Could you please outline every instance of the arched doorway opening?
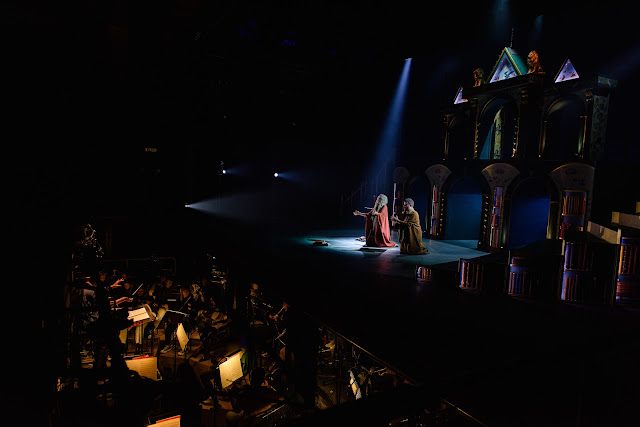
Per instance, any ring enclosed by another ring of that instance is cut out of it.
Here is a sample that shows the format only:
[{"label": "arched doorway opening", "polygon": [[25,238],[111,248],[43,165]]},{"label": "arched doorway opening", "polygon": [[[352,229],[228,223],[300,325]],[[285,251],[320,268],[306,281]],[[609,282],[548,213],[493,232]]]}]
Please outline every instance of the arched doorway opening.
[{"label": "arched doorway opening", "polygon": [[480,125],[478,137],[479,144],[478,149],[478,158],[487,160],[492,159],[496,160],[512,158],[513,152],[513,146],[516,129],[516,119],[518,115],[516,107],[512,102],[504,98],[496,98],[488,103],[483,110],[480,120]]},{"label": "arched doorway opening", "polygon": [[512,249],[516,249],[546,238],[549,215],[550,199],[549,193],[543,182],[539,178],[533,177],[528,177],[521,181],[515,188],[511,200],[510,225],[509,230],[508,247]]},{"label": "arched doorway opening", "polygon": [[469,131],[469,127],[462,118],[455,117],[449,125],[447,147],[447,158],[454,160],[461,160],[473,157],[472,156],[473,140],[471,132]]},{"label": "arched doorway opening", "polygon": [[474,179],[469,177],[464,177],[453,182],[448,193],[447,198],[445,237],[446,240],[477,240],[479,235],[482,204],[482,194],[480,185]]},{"label": "arched doorway opening", "polygon": [[552,104],[548,110],[543,124],[544,132],[544,137],[542,151],[542,158],[546,160],[553,160],[564,161],[575,160],[581,149],[580,144],[582,143],[583,135],[582,128],[584,127],[585,113],[583,104],[578,98],[560,98]]}]

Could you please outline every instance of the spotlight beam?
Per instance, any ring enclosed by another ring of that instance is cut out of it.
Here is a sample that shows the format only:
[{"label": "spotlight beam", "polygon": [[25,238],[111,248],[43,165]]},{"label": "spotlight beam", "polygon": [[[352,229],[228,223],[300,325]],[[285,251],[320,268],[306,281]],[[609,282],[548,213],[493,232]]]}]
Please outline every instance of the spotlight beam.
[{"label": "spotlight beam", "polygon": [[395,164],[396,149],[402,125],[405,103],[407,92],[412,58],[407,58],[404,62],[403,68],[389,109],[383,126],[379,140],[377,153],[371,166],[370,177],[375,180],[376,175],[387,163],[391,158]]},{"label": "spotlight beam", "polygon": [[264,212],[265,206],[269,206],[270,194],[266,191],[238,193],[225,196],[208,198],[203,200],[185,205],[185,207],[216,217],[228,219],[243,222],[256,222],[264,221]]}]

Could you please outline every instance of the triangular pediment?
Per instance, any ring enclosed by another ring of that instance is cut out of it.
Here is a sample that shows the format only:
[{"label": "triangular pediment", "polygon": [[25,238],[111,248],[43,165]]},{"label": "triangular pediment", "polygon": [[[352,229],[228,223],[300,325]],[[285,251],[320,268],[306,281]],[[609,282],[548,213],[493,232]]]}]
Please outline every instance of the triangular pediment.
[{"label": "triangular pediment", "polygon": [[526,64],[520,57],[516,51],[506,46],[501,53],[490,75],[489,83],[493,83],[499,81],[519,76],[527,73],[528,71]]},{"label": "triangular pediment", "polygon": [[562,67],[561,67],[554,80],[554,83],[556,83],[569,80],[578,79],[579,75],[568,57],[564,62]]},{"label": "triangular pediment", "polygon": [[462,94],[463,92],[463,88],[464,87],[460,86],[456,94],[456,96],[454,100],[454,104],[459,104],[463,103],[468,102],[468,100],[463,98]]}]

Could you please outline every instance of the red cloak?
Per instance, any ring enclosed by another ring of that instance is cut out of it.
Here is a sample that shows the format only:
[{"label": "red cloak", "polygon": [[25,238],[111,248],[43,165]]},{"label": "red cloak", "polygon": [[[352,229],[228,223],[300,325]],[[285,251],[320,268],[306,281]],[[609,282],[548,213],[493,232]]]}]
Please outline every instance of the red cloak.
[{"label": "red cloak", "polygon": [[379,247],[395,247],[396,243],[390,240],[390,230],[387,206],[385,204],[377,215],[372,215],[371,213],[367,213],[365,217],[365,226],[366,246]]}]

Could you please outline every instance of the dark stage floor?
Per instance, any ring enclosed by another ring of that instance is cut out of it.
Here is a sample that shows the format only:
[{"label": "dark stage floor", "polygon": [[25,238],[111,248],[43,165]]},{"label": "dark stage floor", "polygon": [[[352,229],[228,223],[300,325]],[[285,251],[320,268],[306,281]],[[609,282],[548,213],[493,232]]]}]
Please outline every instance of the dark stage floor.
[{"label": "dark stage floor", "polygon": [[[618,307],[598,307],[514,298],[506,295],[479,295],[459,289],[455,281],[458,259],[482,256],[500,258],[474,249],[474,241],[424,241],[431,254],[416,256],[401,255],[398,249],[365,249],[357,239],[363,230],[335,229],[295,233],[282,233],[271,239],[265,256],[249,256],[236,260],[244,271],[260,269],[265,289],[275,295],[286,295],[294,304],[410,377],[436,390],[442,397],[464,409],[488,426],[568,426],[635,425],[634,408],[640,397],[640,366],[637,362],[640,352],[640,312]],[[415,278],[416,265],[431,265],[436,271],[436,281],[421,284]],[[314,240],[325,240],[329,246],[314,246]]]}]

